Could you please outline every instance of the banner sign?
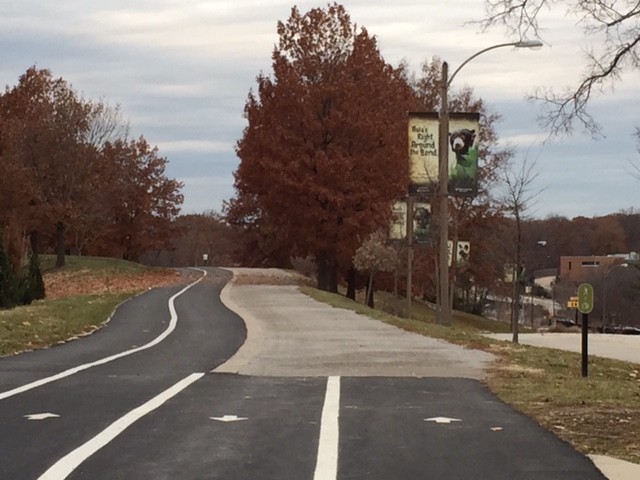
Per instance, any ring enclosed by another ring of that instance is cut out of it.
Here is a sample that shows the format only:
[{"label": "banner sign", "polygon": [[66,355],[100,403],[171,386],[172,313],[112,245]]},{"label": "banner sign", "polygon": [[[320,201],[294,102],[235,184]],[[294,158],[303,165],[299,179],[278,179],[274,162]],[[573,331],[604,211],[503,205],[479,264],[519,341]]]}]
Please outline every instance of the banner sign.
[{"label": "banner sign", "polygon": [[[448,190],[450,196],[476,196],[478,189],[478,149],[479,113],[450,113],[448,139],[449,171],[449,181]],[[409,145],[410,179],[409,194],[434,194],[438,185],[439,145],[439,122],[437,113],[421,112],[410,112],[408,125]]]},{"label": "banner sign", "polygon": [[[431,245],[432,241],[431,228],[431,205],[423,201],[417,200],[413,202],[413,244],[422,245]],[[404,199],[395,202],[393,206],[393,217],[389,235],[390,239],[395,240],[404,240],[407,236],[407,201]]]},{"label": "banner sign", "polygon": [[413,243],[419,245],[432,245],[431,224],[431,206],[429,203],[419,202],[414,202],[413,207]]},{"label": "banner sign", "polygon": [[406,217],[407,215],[407,204],[406,200],[397,200],[392,207],[392,223],[390,229],[389,238],[393,240],[401,240],[406,239],[407,229]]}]

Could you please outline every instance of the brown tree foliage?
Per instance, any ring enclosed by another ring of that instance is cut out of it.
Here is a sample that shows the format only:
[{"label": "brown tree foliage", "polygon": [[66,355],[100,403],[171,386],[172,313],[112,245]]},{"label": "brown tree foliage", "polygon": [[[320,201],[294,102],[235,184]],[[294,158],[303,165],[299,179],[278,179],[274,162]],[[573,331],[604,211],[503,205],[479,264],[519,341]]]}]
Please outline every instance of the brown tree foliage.
[{"label": "brown tree foliage", "polygon": [[183,184],[164,175],[167,159],[159,156],[157,147],[151,147],[144,138],[127,142],[121,141],[106,144],[102,151],[104,165],[106,169],[103,173],[108,182],[105,186],[105,192],[108,197],[106,216],[103,220],[104,232],[99,241],[100,249],[111,256],[137,261],[141,254],[149,250],[169,247],[171,221],[178,215],[184,197],[178,192]]},{"label": "brown tree foliage", "polygon": [[[235,228],[226,223],[222,215],[216,212],[210,211],[202,214],[195,214],[179,215],[172,223],[171,230],[171,248],[167,249],[150,250],[140,259],[145,264],[168,266],[233,266],[238,252],[238,236]],[[206,253],[207,259],[203,258]]]},{"label": "brown tree foliage", "polygon": [[364,29],[356,29],[343,6],[333,4],[324,9],[316,8],[303,15],[294,6],[287,23],[278,22],[279,44],[273,49],[273,76],[259,75],[257,93],[250,93],[245,110],[248,126],[236,148],[241,162],[235,176],[236,197],[227,206],[227,216],[234,224],[259,225],[259,231],[289,256],[314,254],[319,264],[319,288],[336,290],[337,268],[348,269],[355,251],[371,231],[389,223],[391,202],[406,191],[408,176],[406,121],[407,113],[417,105],[403,69],[390,66],[382,58],[375,39]]},{"label": "brown tree foliage", "polygon": [[0,115],[5,118],[8,128],[6,139],[6,154],[28,172],[31,186],[27,191],[30,195],[27,204],[33,208],[27,209],[26,226],[31,233],[55,224],[58,232],[58,250],[64,259],[64,228],[74,213],[74,205],[84,185],[84,177],[90,157],[86,155],[82,143],[77,140],[88,128],[87,119],[88,110],[75,93],[63,79],[55,79],[49,70],[41,70],[31,67],[19,79],[18,85],[6,91],[2,98]]},{"label": "brown tree foliage", "polygon": [[54,78],[49,70],[31,67],[20,77],[17,86],[7,88],[0,98],[0,225],[9,241],[8,249],[15,265],[26,250],[26,235],[30,235],[32,248],[50,244],[37,239],[44,236],[52,239],[58,258],[57,265],[62,266],[70,244],[76,253],[90,253],[90,246],[104,254],[134,258],[147,248],[155,247],[166,240],[166,226],[177,213],[182,200],[179,191],[181,184],[164,176],[166,161],[141,137],[138,141],[128,142],[121,137],[128,135],[128,125],[122,121],[119,108],[112,108],[102,101],[87,101],[79,97],[63,78]]}]

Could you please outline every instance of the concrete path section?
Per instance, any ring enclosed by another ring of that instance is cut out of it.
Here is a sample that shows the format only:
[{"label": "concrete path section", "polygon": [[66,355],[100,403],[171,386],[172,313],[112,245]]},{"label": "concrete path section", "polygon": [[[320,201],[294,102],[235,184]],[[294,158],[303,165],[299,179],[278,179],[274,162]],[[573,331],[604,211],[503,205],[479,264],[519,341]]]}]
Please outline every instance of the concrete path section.
[{"label": "concrete path section", "polygon": [[408,332],[347,310],[335,308],[314,300],[300,292],[297,286],[235,285],[231,283],[224,289],[221,297],[226,306],[244,319],[247,325],[247,341],[234,357],[213,371],[248,375],[309,377],[316,376],[363,376],[446,377],[482,378],[484,369],[495,358],[489,353],[468,349],[439,340]]},{"label": "concrete path section", "polygon": [[[626,335],[600,334],[590,334],[588,338],[589,340],[589,355],[593,355],[602,357],[615,359],[640,364],[640,336]],[[528,333],[519,335],[519,339],[520,343],[534,346],[552,348],[576,352],[581,352],[581,333]],[[487,334],[486,336],[500,340],[511,341],[511,334]]]},{"label": "concrete path section", "polygon": [[610,457],[599,455],[589,455],[589,457],[600,471],[610,480],[636,480],[640,479],[640,465]]},{"label": "concrete path section", "polygon": [[[213,372],[247,375],[292,377],[339,376],[362,377],[456,377],[480,379],[494,357],[484,352],[466,349],[443,341],[410,333],[384,323],[318,302],[301,293],[291,279],[283,278],[278,286],[229,283],[221,292],[221,299],[226,306],[244,319],[247,327],[247,341],[229,361],[217,368]],[[593,354],[626,360],[640,363],[640,338],[600,335],[591,335],[590,348]],[[640,479],[640,465],[604,456],[589,456],[597,467],[609,480],[625,480]],[[527,334],[520,336],[522,343],[578,351],[580,347],[580,334]],[[495,338],[509,340],[511,335],[489,335]],[[235,275],[252,273],[234,271]],[[272,276],[279,276],[274,272],[268,272]]]}]

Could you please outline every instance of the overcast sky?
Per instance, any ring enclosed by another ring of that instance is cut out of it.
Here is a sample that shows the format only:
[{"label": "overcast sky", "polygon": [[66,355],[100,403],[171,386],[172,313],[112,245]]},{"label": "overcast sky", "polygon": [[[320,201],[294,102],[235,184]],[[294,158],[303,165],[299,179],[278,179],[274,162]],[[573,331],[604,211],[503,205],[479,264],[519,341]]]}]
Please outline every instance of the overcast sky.
[{"label": "overcast sky", "polygon": [[[167,175],[185,183],[183,214],[222,209],[222,201],[233,197],[233,173],[239,164],[233,148],[246,124],[242,116],[245,101],[258,73],[271,73],[271,54],[277,39],[277,20],[286,21],[294,4],[303,12],[328,3],[315,1],[247,0],[0,0],[0,85],[13,86],[31,65],[50,69],[55,77],[62,77],[85,97],[120,105],[135,137],[142,135],[169,160]],[[640,125],[640,74],[626,73],[614,91],[598,98],[590,107],[606,138],[596,141],[580,133],[542,146],[547,136],[536,122],[541,107],[527,103],[523,96],[541,85],[561,89],[580,80],[584,46],[588,46],[575,17],[566,17],[563,10],[545,13],[543,38],[548,44],[538,51],[508,48],[497,49],[476,58],[459,72],[451,88],[471,86],[503,120],[496,127],[502,144],[517,147],[516,159],[537,158],[538,179],[532,189],[542,191],[531,214],[539,219],[551,214],[567,216],[598,216],[640,206],[640,181],[632,178],[630,162],[640,163],[634,127]],[[483,18],[482,0],[344,0],[353,22],[377,36],[384,59],[392,65],[404,60],[416,71],[424,60],[437,55],[448,62],[452,72],[468,57],[484,47],[516,40],[497,29],[485,34],[467,22]]]}]

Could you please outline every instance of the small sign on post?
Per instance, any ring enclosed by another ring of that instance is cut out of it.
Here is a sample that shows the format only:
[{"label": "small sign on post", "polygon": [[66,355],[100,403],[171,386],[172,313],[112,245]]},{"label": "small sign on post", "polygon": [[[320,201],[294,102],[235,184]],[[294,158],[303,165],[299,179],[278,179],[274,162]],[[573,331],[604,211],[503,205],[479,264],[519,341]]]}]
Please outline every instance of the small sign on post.
[{"label": "small sign on post", "polygon": [[585,283],[579,286],[578,291],[578,308],[582,315],[582,377],[588,377],[588,314],[593,310],[594,294],[592,285]]},{"label": "small sign on post", "polygon": [[593,309],[593,305],[594,293],[592,285],[586,283],[579,285],[578,294],[578,307],[580,312],[584,314],[589,314]]}]

